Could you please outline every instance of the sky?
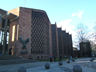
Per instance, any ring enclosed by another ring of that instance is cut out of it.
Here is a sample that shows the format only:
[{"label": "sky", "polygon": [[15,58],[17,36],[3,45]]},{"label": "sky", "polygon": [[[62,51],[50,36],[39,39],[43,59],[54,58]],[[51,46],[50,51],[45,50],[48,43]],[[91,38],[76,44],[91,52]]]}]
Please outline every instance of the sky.
[{"label": "sky", "polygon": [[19,7],[25,7],[39,9],[46,11],[51,23],[54,24],[56,22],[58,27],[62,27],[62,30],[65,30],[71,34],[72,34],[73,42],[74,43],[76,39],[78,29],[78,25],[83,24],[85,27],[86,25],[87,32],[90,33],[91,33],[95,31],[96,23],[96,0],[0,0],[0,8],[8,11],[9,10]]}]

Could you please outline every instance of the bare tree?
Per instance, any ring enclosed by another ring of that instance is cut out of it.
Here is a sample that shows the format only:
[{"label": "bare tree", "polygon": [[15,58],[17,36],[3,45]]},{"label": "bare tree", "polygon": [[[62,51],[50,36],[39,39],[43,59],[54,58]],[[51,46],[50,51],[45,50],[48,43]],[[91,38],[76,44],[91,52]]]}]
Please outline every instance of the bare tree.
[{"label": "bare tree", "polygon": [[79,43],[85,41],[89,40],[88,37],[89,37],[88,33],[88,29],[86,25],[83,24],[79,24],[77,27],[77,38]]},{"label": "bare tree", "polygon": [[96,24],[93,28],[93,31],[91,35],[91,40],[92,38],[91,42],[92,50],[92,55],[93,53],[96,57]]}]

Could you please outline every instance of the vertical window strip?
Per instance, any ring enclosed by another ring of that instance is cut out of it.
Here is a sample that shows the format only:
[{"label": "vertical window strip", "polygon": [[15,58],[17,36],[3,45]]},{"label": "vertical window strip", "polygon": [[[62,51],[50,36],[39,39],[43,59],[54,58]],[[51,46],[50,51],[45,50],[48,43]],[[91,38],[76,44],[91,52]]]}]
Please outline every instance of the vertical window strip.
[{"label": "vertical window strip", "polygon": [[14,42],[15,38],[15,25],[13,25],[12,30],[12,42]]},{"label": "vertical window strip", "polygon": [[19,29],[19,25],[17,25],[17,39],[18,41],[18,37]]}]

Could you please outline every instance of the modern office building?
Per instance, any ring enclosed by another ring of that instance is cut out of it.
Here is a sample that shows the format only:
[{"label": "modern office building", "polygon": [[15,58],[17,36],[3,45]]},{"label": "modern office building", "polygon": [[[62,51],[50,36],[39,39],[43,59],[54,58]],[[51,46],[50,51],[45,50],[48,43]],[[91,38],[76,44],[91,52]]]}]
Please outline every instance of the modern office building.
[{"label": "modern office building", "polygon": [[69,33],[65,33],[67,32],[63,30],[62,33],[62,57],[68,57],[73,55],[73,51],[72,42],[72,38],[70,34]]},{"label": "modern office building", "polygon": [[50,32],[51,28],[50,30],[51,25],[48,17],[45,11],[36,9],[32,9],[20,7],[9,11],[8,12],[13,14],[17,16],[17,17],[12,20],[14,21],[11,21],[10,25],[10,29],[9,33],[10,31],[9,40],[9,52],[11,48],[12,50],[12,55],[21,56],[27,57],[27,58],[29,57],[33,59],[48,59],[50,57],[51,53],[52,53],[50,49],[51,49],[50,42],[50,36],[51,32],[50,34],[51,30]]},{"label": "modern office building", "polygon": [[[7,36],[9,39],[8,43],[5,43],[9,45],[8,46],[7,52],[11,55],[22,56],[22,57],[41,60],[45,59],[49,59],[50,57],[57,58],[65,58],[63,57],[67,56],[65,57],[72,56],[73,52],[72,43],[72,38],[70,34],[65,31],[60,28],[57,28],[56,23],[55,24],[51,24],[49,19],[45,11],[36,9],[24,8],[25,7],[21,7],[14,9],[9,11],[8,10],[8,14],[6,14],[7,12],[2,10],[0,10],[0,14],[5,15],[4,18],[3,22],[1,23],[3,23],[0,27],[3,28],[4,28],[5,24],[6,20],[7,21],[8,31],[7,31],[9,35],[10,36]],[[3,37],[5,35],[1,36]],[[4,33],[2,32],[3,35]]]},{"label": "modern office building", "polygon": [[72,56],[73,56],[73,45],[72,40],[72,36],[73,35],[69,34],[69,51],[70,51],[69,55]]},{"label": "modern office building", "polygon": [[58,43],[59,53],[59,57],[60,59],[63,58],[62,51],[62,32],[61,28],[57,28],[58,39]]},{"label": "modern office building", "polygon": [[66,32],[64,31],[62,31],[62,53],[63,57],[66,57],[68,52],[67,49],[68,49],[67,44],[68,46],[68,40],[67,39]]},{"label": "modern office building", "polygon": [[0,9],[0,14],[1,16],[6,15],[7,11],[6,11],[2,9]]},{"label": "modern office building", "polygon": [[70,34],[60,28],[58,28],[57,29],[56,24],[52,24],[51,26],[52,30],[51,28],[52,33],[51,31],[52,35],[52,49],[53,57],[61,59],[65,57],[68,57],[73,56],[73,51],[72,42],[72,38]]},{"label": "modern office building", "polygon": [[1,40],[0,38],[0,43],[2,43],[2,34],[1,34],[3,30],[4,26],[3,27],[4,23],[4,20],[2,16],[6,15],[6,11],[1,9],[0,10],[0,34]]},{"label": "modern office building", "polygon": [[[3,53],[4,54],[4,53],[8,53],[9,20],[8,20],[7,26],[5,27],[5,23],[6,23],[6,14],[7,14],[7,11],[4,10],[2,9],[0,9],[0,54],[2,54]],[[7,33],[5,34],[5,32]],[[6,31],[5,31],[6,30]],[[5,37],[6,37],[6,38]],[[5,39],[4,38],[5,38]]]},{"label": "modern office building", "polygon": [[59,54],[58,41],[58,36],[56,22],[55,24],[51,24],[51,31],[52,35],[51,33],[52,37],[52,56],[55,58],[53,59],[58,58],[59,58]]}]

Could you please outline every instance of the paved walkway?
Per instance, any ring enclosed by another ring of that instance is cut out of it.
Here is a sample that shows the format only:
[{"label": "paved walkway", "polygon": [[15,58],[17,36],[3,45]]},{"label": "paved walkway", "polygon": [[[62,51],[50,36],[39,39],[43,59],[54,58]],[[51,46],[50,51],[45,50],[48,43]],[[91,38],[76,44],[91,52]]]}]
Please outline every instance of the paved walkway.
[{"label": "paved walkway", "polygon": [[15,72],[21,67],[25,67],[26,69],[30,68],[34,68],[39,67],[45,64],[45,62],[32,62],[34,63],[30,63],[18,64],[6,65],[0,66],[0,72],[4,72],[2,71],[9,72]]},{"label": "paved walkway", "polygon": [[44,67],[44,66],[33,68],[31,68],[27,69],[27,72],[72,72],[72,69],[68,68],[69,67],[64,67],[64,65],[60,66],[59,67],[58,62],[55,62],[50,64],[50,69],[46,70]]},{"label": "paved walkway", "polygon": [[77,61],[73,62],[69,63],[69,64],[64,61],[62,66],[60,66],[59,67],[58,62],[51,62],[53,63],[47,62],[50,63],[50,69],[46,70],[44,67],[44,64],[45,66],[46,62],[38,62],[28,63],[22,64],[8,65],[0,66],[0,72],[17,72],[17,70],[21,67],[25,67],[27,71],[28,72],[72,72],[73,66],[74,65],[78,65],[76,64],[81,65],[83,72],[96,72],[96,62],[89,62],[90,58],[89,60],[85,58],[86,59],[75,60]]},{"label": "paved walkway", "polygon": [[78,63],[74,63],[76,62],[72,63],[68,64],[69,63],[63,62],[63,65],[61,66],[57,65],[59,64],[55,62],[56,63],[51,64],[51,66],[49,70],[46,70],[44,67],[44,66],[33,68],[31,68],[27,69],[27,72],[72,72],[73,66],[74,65],[78,65],[76,64],[81,65],[83,72],[96,72],[96,69],[92,68],[93,67],[88,67]]}]

